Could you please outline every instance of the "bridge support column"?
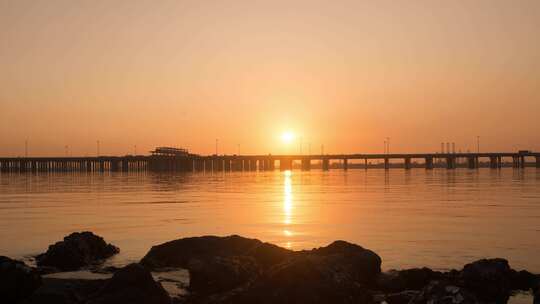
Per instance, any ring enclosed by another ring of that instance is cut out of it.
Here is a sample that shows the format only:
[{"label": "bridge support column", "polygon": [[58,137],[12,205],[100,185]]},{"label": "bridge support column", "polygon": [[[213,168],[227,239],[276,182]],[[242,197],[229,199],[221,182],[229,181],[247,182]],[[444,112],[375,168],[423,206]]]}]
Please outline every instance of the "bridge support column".
[{"label": "bridge support column", "polygon": [[490,168],[493,169],[497,169],[499,167],[498,162],[498,157],[494,156],[490,156]]},{"label": "bridge support column", "polygon": [[257,159],[251,159],[249,162],[249,170],[252,171],[257,171]]},{"label": "bridge support column", "polygon": [[368,162],[367,158],[365,159],[364,160],[364,169],[367,170],[368,168]]},{"label": "bridge support column", "polygon": [[301,163],[301,169],[304,171],[309,171],[311,168],[311,162],[310,158],[302,158]]},{"label": "bridge support column", "polygon": [[326,158],[325,157],[322,161],[322,169],[323,171],[327,171],[329,170],[329,166],[330,160]]},{"label": "bridge support column", "polygon": [[425,168],[428,170],[432,170],[433,168],[433,158],[431,157],[426,157],[425,160]]},{"label": "bridge support column", "polygon": [[129,170],[129,160],[125,158],[121,161],[122,163],[122,171],[124,172],[128,172]]},{"label": "bridge support column", "polygon": [[224,171],[231,171],[231,160],[229,159],[224,159],[224,163],[223,165]]},{"label": "bridge support column", "polygon": [[273,171],[275,170],[275,159],[271,158],[269,159],[268,160],[268,170]]},{"label": "bridge support column", "polygon": [[243,160],[241,159],[234,159],[232,162],[232,171],[242,171],[243,169]]},{"label": "bridge support column", "polygon": [[405,158],[404,161],[404,167],[407,171],[408,170],[411,168],[411,159],[409,158]]},{"label": "bridge support column", "polygon": [[525,168],[526,163],[525,160],[525,156],[521,155],[520,158],[520,166],[521,168]]},{"label": "bridge support column", "polygon": [[214,158],[212,162],[212,170],[216,172],[221,171],[223,171],[223,159],[219,158]]},{"label": "bridge support column", "polygon": [[455,167],[455,158],[453,157],[447,157],[446,160],[447,165],[447,169],[454,169]]},{"label": "bridge support column", "polygon": [[536,168],[540,168],[540,156],[536,156],[535,158],[536,160]]},{"label": "bridge support column", "polygon": [[477,168],[477,158],[473,157],[468,157],[467,159],[468,167],[469,169],[473,169]]},{"label": "bridge support column", "polygon": [[348,170],[348,159],[343,159],[343,170]]},{"label": "bridge support column", "polygon": [[387,170],[389,169],[389,160],[390,159],[386,158],[384,160],[384,169]]},{"label": "bridge support column", "polygon": [[280,171],[288,170],[292,170],[292,166],[293,160],[288,158],[284,158],[286,159],[280,159]]},{"label": "bridge support column", "polygon": [[119,161],[115,159],[111,160],[111,170],[112,172],[116,172],[119,171]]},{"label": "bridge support column", "polygon": [[204,160],[204,171],[207,172],[211,172],[213,169],[213,160],[209,158],[208,158]]}]

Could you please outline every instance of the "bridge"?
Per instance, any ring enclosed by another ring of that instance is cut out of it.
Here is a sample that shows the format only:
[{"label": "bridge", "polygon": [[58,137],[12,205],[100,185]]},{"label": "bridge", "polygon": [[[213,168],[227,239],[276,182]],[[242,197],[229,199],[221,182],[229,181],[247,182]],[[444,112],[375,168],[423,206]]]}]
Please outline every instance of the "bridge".
[{"label": "bridge", "polygon": [[87,157],[28,157],[0,158],[0,172],[69,172],[73,171],[90,172],[117,172],[140,171],[165,172],[196,172],[258,171],[287,170],[297,169],[306,171],[315,168],[326,170],[337,168],[345,170],[356,168],[366,169],[373,168],[403,168],[407,170],[420,167],[430,170],[434,168],[454,169],[460,167],[475,169],[482,167],[489,167],[493,169],[504,167],[522,168],[532,166],[540,169],[540,154],[528,151],[501,153],[442,153],[408,154],[340,154],[304,155],[205,155],[191,154],[184,150],[180,153],[171,152],[161,153],[156,150],[150,155],[105,156]]}]

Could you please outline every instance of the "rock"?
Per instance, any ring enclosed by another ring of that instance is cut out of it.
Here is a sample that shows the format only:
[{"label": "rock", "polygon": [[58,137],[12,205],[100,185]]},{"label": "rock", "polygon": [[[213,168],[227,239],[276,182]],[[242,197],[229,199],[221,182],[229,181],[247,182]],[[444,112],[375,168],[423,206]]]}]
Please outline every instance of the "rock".
[{"label": "rock", "polygon": [[422,289],[420,293],[410,300],[409,304],[468,304],[479,303],[475,295],[466,289],[453,285],[447,282],[437,281],[433,281]]},{"label": "rock", "polygon": [[381,258],[375,253],[358,245],[342,241],[335,241],[327,246],[312,250],[307,254],[331,257],[335,257],[332,259],[335,264],[333,266],[347,269],[348,274],[352,280],[366,284],[372,284],[381,272]]},{"label": "rock", "polygon": [[371,303],[372,299],[371,295],[366,288],[353,279],[356,274],[343,262],[342,257],[334,255],[305,254],[297,256],[273,267],[256,281],[248,286],[241,292],[237,292],[229,298],[220,302],[223,303],[348,303]]},{"label": "rock", "polygon": [[389,304],[408,304],[413,298],[417,296],[420,292],[416,290],[405,290],[407,291],[402,291],[397,293],[383,294],[374,296],[374,302],[376,303],[380,303],[385,302]]},{"label": "rock", "polygon": [[486,300],[488,301],[506,299],[509,297],[512,287],[512,282],[513,272],[510,267],[507,260],[498,258],[496,259],[484,259],[465,265],[461,274],[464,286],[465,287],[476,294],[480,300]]},{"label": "rock", "polygon": [[118,248],[105,242],[103,238],[93,234],[92,232],[77,232],[65,237],[64,240],[49,246],[47,252],[39,255],[36,258],[37,265],[41,267],[46,266],[55,267],[62,271],[76,270],[82,267],[91,265],[109,257],[119,252]]},{"label": "rock", "polygon": [[160,283],[154,281],[151,273],[139,264],[131,264],[115,272],[111,279],[106,282],[100,290],[91,296],[87,304],[114,304],[119,303],[142,304],[167,304],[171,303],[170,297]]},{"label": "rock", "polygon": [[0,303],[17,303],[31,295],[42,283],[41,278],[35,269],[29,267],[20,261],[14,260],[4,256],[0,256]]},{"label": "rock", "polygon": [[210,236],[183,238],[152,247],[150,251],[143,258],[140,263],[149,269],[153,269],[165,267],[179,267],[186,268],[191,259],[206,260],[217,256],[221,257],[244,256],[254,258],[262,267],[266,268],[282,261],[290,255],[292,251],[268,243],[264,243],[255,239],[250,239],[235,235],[226,237]]},{"label": "rock", "polygon": [[30,298],[23,302],[25,304],[85,304],[89,296],[97,292],[105,284],[106,280],[93,280],[71,279],[43,278],[43,285],[34,292]]},{"label": "rock", "polygon": [[206,260],[192,259],[187,267],[190,274],[190,284],[189,288],[191,292],[203,294],[212,294],[227,291],[253,280],[260,275],[261,269],[253,257],[246,257],[238,256],[236,257],[214,257]]},{"label": "rock", "polygon": [[532,288],[533,288],[538,279],[537,276],[527,271],[523,270],[518,272],[519,271],[513,271],[512,269],[511,285],[511,289],[514,290],[522,290],[527,291]]},{"label": "rock", "polygon": [[390,271],[381,275],[378,280],[378,285],[382,290],[395,292],[407,290],[420,290],[432,280],[439,280],[443,278],[443,274],[425,267],[423,268],[415,268],[397,271],[397,270]]},{"label": "rock", "polygon": [[534,300],[533,304],[540,304],[540,283],[538,280],[535,285],[532,289],[532,291],[534,296]]}]

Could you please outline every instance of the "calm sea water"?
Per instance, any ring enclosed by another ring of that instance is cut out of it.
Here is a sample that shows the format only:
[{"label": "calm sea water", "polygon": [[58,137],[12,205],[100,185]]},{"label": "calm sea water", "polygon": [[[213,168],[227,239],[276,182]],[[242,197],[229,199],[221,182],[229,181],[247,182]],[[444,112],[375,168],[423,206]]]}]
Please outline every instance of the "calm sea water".
[{"label": "calm sea water", "polygon": [[42,252],[52,243],[73,231],[90,230],[104,237],[121,248],[122,252],[108,263],[120,265],[139,260],[153,245],[174,239],[188,236],[237,234],[256,238],[294,249],[307,249],[326,245],[334,240],[341,239],[356,243],[375,251],[382,257],[384,269],[424,266],[440,269],[459,268],[465,263],[484,257],[506,257],[514,268],[540,272],[540,169],[515,170],[507,168],[500,170],[481,169],[432,170],[350,170],[312,171],[199,174],[106,173],[34,174],[0,174],[0,255],[22,258]]}]

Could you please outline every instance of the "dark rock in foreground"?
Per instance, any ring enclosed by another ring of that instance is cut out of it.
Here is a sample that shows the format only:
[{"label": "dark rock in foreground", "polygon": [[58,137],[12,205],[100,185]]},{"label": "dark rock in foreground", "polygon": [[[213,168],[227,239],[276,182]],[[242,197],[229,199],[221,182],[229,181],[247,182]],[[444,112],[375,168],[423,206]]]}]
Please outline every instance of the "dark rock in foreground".
[{"label": "dark rock in foreground", "polygon": [[113,255],[119,252],[118,248],[110,244],[107,244],[102,237],[96,235],[91,232],[77,232],[65,237],[64,240],[49,246],[48,251],[36,257],[37,266],[45,266],[54,267],[62,271],[76,270],[89,265],[96,263]]},{"label": "dark rock in foreground", "polygon": [[160,283],[154,281],[150,272],[138,264],[131,264],[116,272],[111,279],[107,281],[99,291],[91,297],[87,304],[113,304],[120,303],[143,304],[168,304],[172,301],[169,296]]},{"label": "dark rock in foreground", "polygon": [[461,273],[464,286],[477,294],[481,300],[492,300],[508,298],[512,289],[512,281],[514,273],[510,267],[508,261],[504,259],[484,259],[465,265]]},{"label": "dark rock in foreground", "polygon": [[270,269],[261,277],[241,292],[223,302],[228,303],[361,303],[371,303],[372,297],[367,288],[356,279],[357,271],[350,267],[351,263],[342,254],[330,255],[305,254],[297,256]]},{"label": "dark rock in foreground", "polygon": [[43,285],[33,293],[27,301],[23,302],[25,304],[85,304],[87,299],[93,294],[97,292],[105,284],[105,280],[94,280],[68,279],[44,278],[43,281]]},{"label": "dark rock in foreground", "polygon": [[36,290],[42,283],[41,278],[35,270],[25,265],[23,262],[11,259],[0,255],[0,303],[17,303],[26,298]]},{"label": "dark rock in foreground", "polygon": [[282,261],[291,255],[292,251],[285,249],[269,243],[264,243],[258,240],[241,237],[241,236],[234,235],[225,237],[210,236],[183,238],[152,247],[140,263],[148,268],[153,269],[164,267],[179,267],[186,268],[192,259],[205,260],[213,258],[217,256],[221,257],[242,256],[251,257],[257,261],[262,267],[267,267]]},{"label": "dark rock in foreground", "polygon": [[378,287],[385,291],[395,292],[407,290],[419,290],[430,283],[431,281],[441,279],[444,275],[440,272],[434,271],[425,267],[423,268],[416,268],[401,270],[400,271],[394,270],[388,272],[381,275],[378,280]]},{"label": "dark rock in foreground", "polygon": [[292,251],[254,239],[232,236],[224,237],[207,236],[181,239],[155,246],[150,251],[141,261],[142,265],[152,269],[163,267],[180,267],[188,269],[190,277],[191,302],[250,303],[256,302],[267,303],[369,303],[371,298],[366,286],[372,285],[381,270],[381,258],[374,252],[344,241],[336,241],[328,246],[306,251]]},{"label": "dark rock in foreground", "polygon": [[24,302],[26,304],[115,304],[119,303],[142,304],[169,304],[171,301],[170,297],[160,284],[154,281],[150,273],[141,266],[137,264],[131,264],[117,271],[111,279],[101,280],[59,279],[47,278],[43,279],[44,284],[33,293],[29,299]]},{"label": "dark rock in foreground", "polygon": [[461,287],[459,287],[447,282],[433,281],[422,289],[418,295],[412,298],[409,304],[473,304],[480,303],[475,295],[466,289]]},{"label": "dark rock in foreground", "polygon": [[190,277],[190,290],[195,293],[209,294],[221,292],[230,290],[254,279],[260,275],[262,270],[255,260],[251,257],[236,256],[234,257],[215,257],[204,260],[196,259],[191,260],[188,266]]}]

